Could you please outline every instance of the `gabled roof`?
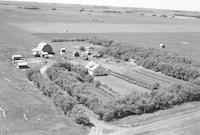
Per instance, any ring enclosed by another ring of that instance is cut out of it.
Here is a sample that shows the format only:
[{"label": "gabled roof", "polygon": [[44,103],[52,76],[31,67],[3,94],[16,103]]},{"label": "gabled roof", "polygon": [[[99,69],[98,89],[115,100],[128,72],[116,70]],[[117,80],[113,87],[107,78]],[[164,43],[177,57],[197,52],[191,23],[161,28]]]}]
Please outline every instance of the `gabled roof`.
[{"label": "gabled roof", "polygon": [[16,63],[19,65],[17,66],[27,66],[29,64],[27,62],[23,61],[21,62]]},{"label": "gabled roof", "polygon": [[88,70],[92,70],[93,71],[99,67],[100,67],[100,65],[94,62],[90,62],[85,66]]},{"label": "gabled roof", "polygon": [[14,55],[12,55],[12,59],[14,57],[22,57],[22,55],[18,54]]},{"label": "gabled roof", "polygon": [[45,45],[48,45],[48,43],[44,42],[40,42],[42,43],[38,44],[37,48],[38,50],[42,50]]},{"label": "gabled roof", "polygon": [[37,51],[41,51],[45,45],[48,45],[48,43],[44,42],[42,42],[38,44],[37,48],[32,49],[33,52]]}]

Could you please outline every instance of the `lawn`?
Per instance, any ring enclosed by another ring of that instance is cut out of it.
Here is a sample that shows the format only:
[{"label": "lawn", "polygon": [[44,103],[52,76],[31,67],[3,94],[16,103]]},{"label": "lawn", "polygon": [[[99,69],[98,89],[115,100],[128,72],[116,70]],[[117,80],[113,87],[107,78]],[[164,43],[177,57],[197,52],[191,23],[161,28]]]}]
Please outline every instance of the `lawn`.
[{"label": "lawn", "polygon": [[116,91],[122,96],[128,95],[134,92],[139,92],[143,93],[144,92],[148,92],[149,90],[145,88],[139,86],[128,82],[117,77],[110,75],[106,76],[98,77],[95,77],[95,80],[99,80],[101,83],[106,85],[110,88]]}]

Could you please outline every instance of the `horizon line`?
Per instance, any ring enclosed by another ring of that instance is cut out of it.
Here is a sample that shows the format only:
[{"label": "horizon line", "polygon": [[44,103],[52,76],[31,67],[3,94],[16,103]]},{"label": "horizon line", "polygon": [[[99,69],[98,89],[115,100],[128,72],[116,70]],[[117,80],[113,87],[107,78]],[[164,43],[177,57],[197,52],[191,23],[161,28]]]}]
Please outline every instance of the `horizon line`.
[{"label": "horizon line", "polygon": [[89,6],[93,6],[102,7],[100,6],[108,7],[112,7],[127,8],[131,8],[144,9],[159,10],[178,11],[193,12],[200,12],[200,10],[195,10],[181,9],[165,8],[148,7],[134,6],[125,6],[113,5],[107,4],[109,5],[99,4],[88,4],[78,3],[74,3],[58,2],[44,1],[30,0],[26,1],[28,0],[0,0],[0,1],[9,2],[20,2],[35,3],[42,3],[46,4],[44,3],[53,4],[59,4],[72,5],[76,5]]}]

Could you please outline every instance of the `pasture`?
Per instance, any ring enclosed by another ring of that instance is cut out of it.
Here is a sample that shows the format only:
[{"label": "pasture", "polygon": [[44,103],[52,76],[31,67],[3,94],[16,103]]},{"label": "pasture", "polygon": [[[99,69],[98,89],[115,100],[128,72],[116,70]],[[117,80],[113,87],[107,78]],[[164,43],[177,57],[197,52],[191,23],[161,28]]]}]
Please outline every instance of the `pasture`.
[{"label": "pasture", "polygon": [[189,32],[200,32],[200,27],[198,24],[196,27],[189,25],[181,25],[161,24],[131,24],[127,23],[121,24],[123,23],[118,24],[114,24],[108,23],[101,24],[95,23],[97,24],[91,23],[62,23],[56,22],[58,23],[52,23],[43,22],[39,23],[10,23],[10,25],[30,33],[170,33]]}]

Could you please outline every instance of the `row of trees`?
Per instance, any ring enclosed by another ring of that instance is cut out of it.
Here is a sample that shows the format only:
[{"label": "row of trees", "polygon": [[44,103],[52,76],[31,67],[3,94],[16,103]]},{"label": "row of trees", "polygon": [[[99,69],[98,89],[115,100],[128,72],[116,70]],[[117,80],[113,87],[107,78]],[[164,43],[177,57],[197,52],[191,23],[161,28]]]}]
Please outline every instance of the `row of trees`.
[{"label": "row of trees", "polygon": [[53,82],[46,78],[43,78],[43,77],[38,69],[28,69],[26,73],[27,78],[31,81],[33,81],[35,85],[39,88],[43,95],[47,96],[52,99],[54,104],[61,109],[64,113],[66,115],[70,116],[77,124],[81,124],[85,126],[91,126],[93,125],[90,121],[88,116],[85,113],[79,106],[78,108],[78,102],[76,98],[76,97],[71,96],[59,86],[57,85]]},{"label": "row of trees", "polygon": [[88,42],[93,44],[96,45],[104,46],[105,47],[101,52],[105,55],[114,56],[115,58],[122,59],[127,61],[131,59],[135,59],[136,63],[148,69],[151,69],[157,72],[161,72],[166,75],[179,79],[181,79],[185,81],[188,81],[192,79],[195,79],[200,76],[200,70],[199,72],[200,62],[193,59],[191,59],[177,55],[178,54],[173,54],[169,52],[158,49],[152,48],[148,48],[138,47],[119,42],[116,42],[112,40],[103,39],[95,38],[91,38],[87,40],[89,41]]},{"label": "row of trees", "polygon": [[162,110],[173,107],[174,105],[178,105],[183,103],[185,102],[196,101],[200,101],[200,89],[199,87],[192,84],[174,84],[166,88],[157,90],[154,90],[149,93],[142,93],[144,94],[138,93],[134,93],[130,95],[120,99],[118,99],[105,106],[103,106],[97,110],[96,111],[96,112],[102,120],[107,121],[112,121],[113,119],[117,119],[126,117],[132,115],[137,115],[146,113],[150,113],[154,112],[158,110]]}]

